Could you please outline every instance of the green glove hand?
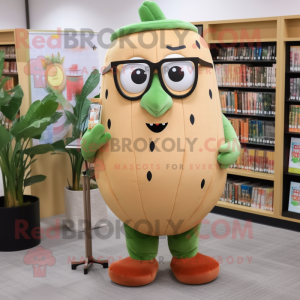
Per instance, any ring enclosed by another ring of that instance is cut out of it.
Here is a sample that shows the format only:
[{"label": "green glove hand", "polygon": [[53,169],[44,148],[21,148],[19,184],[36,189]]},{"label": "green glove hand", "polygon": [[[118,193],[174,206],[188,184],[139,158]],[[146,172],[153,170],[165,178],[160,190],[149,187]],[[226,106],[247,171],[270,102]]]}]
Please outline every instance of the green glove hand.
[{"label": "green glove hand", "polygon": [[90,131],[86,131],[86,132],[83,136],[81,142],[81,148],[82,154],[85,160],[89,162],[93,162],[95,158],[96,154],[96,152],[108,142],[111,138],[111,137],[110,133],[104,133],[105,129],[103,125],[102,124],[98,124]]},{"label": "green glove hand", "polygon": [[226,143],[219,148],[219,150],[220,154],[218,155],[217,159],[221,166],[221,168],[225,169],[235,162],[240,154],[240,144],[237,137],[233,127],[232,126],[228,119],[223,115],[222,116],[223,126],[224,130],[224,134]]}]

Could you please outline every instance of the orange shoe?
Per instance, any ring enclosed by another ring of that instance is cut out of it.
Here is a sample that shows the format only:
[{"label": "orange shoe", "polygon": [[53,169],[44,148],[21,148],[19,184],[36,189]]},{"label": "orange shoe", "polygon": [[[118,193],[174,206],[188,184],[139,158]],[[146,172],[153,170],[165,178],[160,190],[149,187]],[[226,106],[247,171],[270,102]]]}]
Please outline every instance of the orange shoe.
[{"label": "orange shoe", "polygon": [[149,260],[135,260],[129,257],[112,263],[109,267],[109,271],[108,272],[110,277],[112,281],[118,284],[126,286],[141,286],[146,285],[150,283],[155,279],[159,266],[159,265],[156,259],[148,261]]},{"label": "orange shoe", "polygon": [[197,253],[193,258],[187,258],[177,259],[173,257],[171,263],[171,268],[177,280],[183,283],[188,284],[202,284],[210,282],[217,278],[219,271],[219,264],[214,258]]}]

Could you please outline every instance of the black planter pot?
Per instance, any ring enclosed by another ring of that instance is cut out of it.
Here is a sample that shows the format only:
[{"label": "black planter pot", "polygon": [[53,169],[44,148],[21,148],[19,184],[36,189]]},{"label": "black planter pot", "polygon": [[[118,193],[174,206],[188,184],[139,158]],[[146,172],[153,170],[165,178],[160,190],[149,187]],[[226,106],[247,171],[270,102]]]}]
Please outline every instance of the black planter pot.
[{"label": "black planter pot", "polygon": [[23,250],[35,247],[40,244],[41,239],[40,234],[40,217],[39,198],[32,196],[24,195],[24,202],[31,202],[31,204],[19,207],[8,208],[4,208],[4,197],[0,197],[0,251],[4,252],[11,251],[16,251]]}]

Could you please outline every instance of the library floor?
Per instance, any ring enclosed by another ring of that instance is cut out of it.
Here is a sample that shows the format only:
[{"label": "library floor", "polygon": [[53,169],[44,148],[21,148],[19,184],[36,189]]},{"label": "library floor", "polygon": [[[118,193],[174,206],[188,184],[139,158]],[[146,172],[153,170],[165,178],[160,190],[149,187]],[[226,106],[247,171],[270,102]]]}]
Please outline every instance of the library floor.
[{"label": "library floor", "polygon": [[[10,300],[25,299],[145,299],[251,299],[299,299],[300,261],[299,249],[300,245],[300,233],[248,222],[248,230],[243,238],[238,232],[245,227],[245,222],[215,214],[209,214],[201,230],[202,237],[199,248],[202,253],[218,258],[221,264],[219,277],[213,282],[205,285],[195,286],[185,285],[177,282],[170,269],[169,265],[171,258],[167,245],[167,241],[164,237],[160,241],[158,257],[160,261],[160,267],[155,281],[148,286],[132,288],[116,285],[110,281],[107,269],[94,265],[89,274],[84,276],[82,266],[75,271],[71,270],[70,261],[75,257],[78,261],[84,254],[84,243],[83,234],[73,234],[63,226],[64,215],[43,219],[42,226],[44,230],[54,226],[56,222],[59,227],[55,235],[54,231],[42,240],[41,246],[51,251],[56,261],[54,265],[47,265],[45,274],[35,267],[36,275],[45,277],[34,277],[34,265],[26,265],[23,260],[28,251],[23,251],[12,253],[0,253],[0,299]],[[120,227],[116,217],[109,211],[108,218],[111,225],[111,230],[106,227],[94,232],[93,251],[95,257],[103,256],[111,261],[127,256],[124,235],[117,229]]]}]

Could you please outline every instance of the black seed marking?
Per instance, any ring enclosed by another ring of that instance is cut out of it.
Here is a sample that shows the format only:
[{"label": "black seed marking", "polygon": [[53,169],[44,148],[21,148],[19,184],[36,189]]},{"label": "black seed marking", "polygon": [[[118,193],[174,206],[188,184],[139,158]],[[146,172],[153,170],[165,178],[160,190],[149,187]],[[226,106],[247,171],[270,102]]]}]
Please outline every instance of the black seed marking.
[{"label": "black seed marking", "polygon": [[195,119],[192,113],[190,116],[190,121],[192,125],[194,125]]},{"label": "black seed marking", "polygon": [[196,39],[196,44],[199,49],[200,49],[200,45],[198,41]]},{"label": "black seed marking", "polygon": [[205,180],[203,179],[201,183],[201,188],[202,190],[205,184]]},{"label": "black seed marking", "polygon": [[112,128],[111,127],[111,120],[109,118],[107,124],[108,125],[108,129]]},{"label": "black seed marking", "polygon": [[153,152],[155,148],[155,143],[152,141],[151,140],[150,147],[150,151]]},{"label": "black seed marking", "polygon": [[108,89],[106,89],[105,96],[107,100],[108,97]]},{"label": "black seed marking", "polygon": [[151,181],[152,177],[152,173],[149,171],[148,170],[147,177],[148,181]]},{"label": "black seed marking", "polygon": [[209,95],[212,100],[212,92],[210,88],[209,90]]}]

